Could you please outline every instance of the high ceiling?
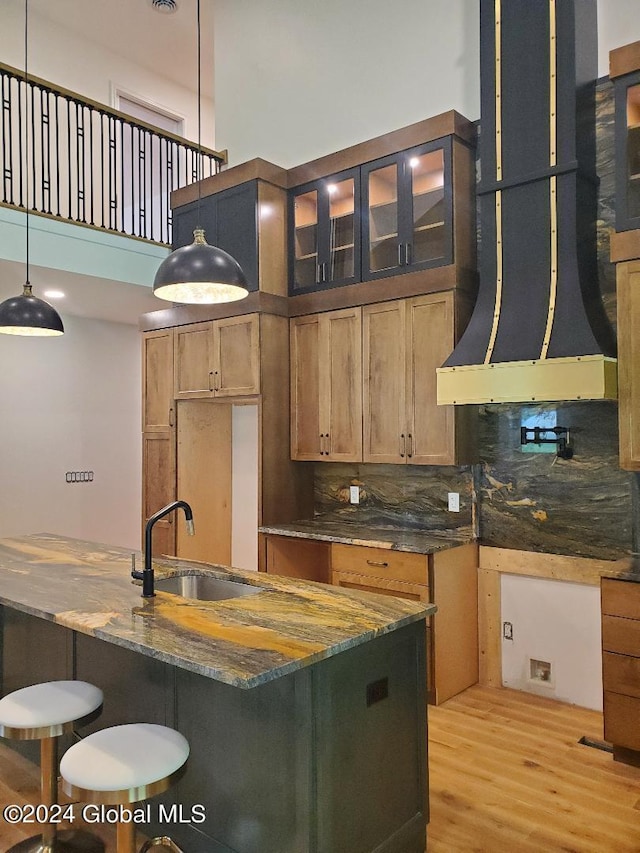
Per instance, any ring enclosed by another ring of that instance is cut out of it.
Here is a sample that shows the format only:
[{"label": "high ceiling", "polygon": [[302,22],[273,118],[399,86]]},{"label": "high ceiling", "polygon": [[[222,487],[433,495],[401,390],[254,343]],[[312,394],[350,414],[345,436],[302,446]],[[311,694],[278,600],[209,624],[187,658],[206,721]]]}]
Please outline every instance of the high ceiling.
[{"label": "high ceiling", "polygon": [[[110,0],[103,2],[91,0],[29,0],[29,9],[80,36],[88,42],[95,42],[191,90],[196,89],[197,71],[196,53],[197,43],[197,0],[176,0],[178,8],[174,14],[163,14],[153,9],[149,0]],[[201,0],[202,91],[205,96],[213,98],[213,0]]]},{"label": "high ceiling", "polygon": [[[197,0],[177,0],[178,8],[174,14],[162,14],[152,8],[149,0],[54,0],[29,0],[29,11],[68,29],[85,40],[104,46],[139,65],[188,89],[195,90],[197,78]],[[140,314],[165,308],[168,304],[153,296],[151,289],[141,286],[33,266],[31,277],[35,295],[45,299],[44,290],[61,289],[67,296],[60,300],[49,299],[63,317],[68,314],[136,325]],[[202,93],[206,97],[213,97],[213,23],[212,0],[201,0]],[[24,264],[0,259],[0,301],[21,292],[25,274]]]}]

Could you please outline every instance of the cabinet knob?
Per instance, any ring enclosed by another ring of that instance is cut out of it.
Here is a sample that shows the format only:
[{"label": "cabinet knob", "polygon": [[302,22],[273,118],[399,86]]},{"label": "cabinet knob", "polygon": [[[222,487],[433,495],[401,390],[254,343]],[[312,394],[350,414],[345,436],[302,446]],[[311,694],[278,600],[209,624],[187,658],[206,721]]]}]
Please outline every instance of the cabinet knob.
[{"label": "cabinet knob", "polygon": [[400,437],[400,449],[399,454],[401,458],[404,458],[405,454],[406,446],[406,441],[405,434],[401,434]]},{"label": "cabinet knob", "polygon": [[413,454],[413,439],[412,434],[408,434],[407,439],[408,437],[409,443],[409,450],[407,454],[408,458],[412,458]]},{"label": "cabinet knob", "polygon": [[209,386],[208,390],[210,391],[214,391],[215,390],[213,386],[213,371],[210,371],[208,375],[209,377]]},{"label": "cabinet knob", "polygon": [[371,566],[387,568],[389,564],[385,561],[376,561],[367,559],[367,564]]},{"label": "cabinet knob", "polygon": [[412,245],[409,243],[405,243],[405,265],[410,265],[412,262]]},{"label": "cabinet knob", "polygon": [[174,411],[173,407],[169,407],[169,414],[168,418],[169,426],[173,427],[174,425]]},{"label": "cabinet knob", "polygon": [[402,243],[398,243],[398,266],[402,266],[403,264],[403,245]]}]

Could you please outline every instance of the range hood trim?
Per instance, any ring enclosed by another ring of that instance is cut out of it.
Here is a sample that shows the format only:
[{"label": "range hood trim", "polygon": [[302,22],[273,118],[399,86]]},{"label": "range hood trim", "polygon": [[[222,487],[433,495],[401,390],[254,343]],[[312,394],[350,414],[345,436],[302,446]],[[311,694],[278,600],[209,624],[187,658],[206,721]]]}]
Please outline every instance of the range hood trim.
[{"label": "range hood trim", "polygon": [[437,405],[543,402],[559,402],[573,400],[616,400],[618,392],[616,359],[598,354],[594,355],[446,367],[437,369]]}]

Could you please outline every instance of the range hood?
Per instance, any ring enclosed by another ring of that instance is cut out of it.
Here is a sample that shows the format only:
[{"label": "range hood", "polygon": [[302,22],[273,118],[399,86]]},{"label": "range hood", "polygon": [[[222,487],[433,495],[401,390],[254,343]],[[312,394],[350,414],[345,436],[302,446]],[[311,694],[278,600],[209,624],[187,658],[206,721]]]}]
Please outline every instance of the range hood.
[{"label": "range hood", "polygon": [[604,310],[598,287],[596,248],[597,184],[595,169],[595,82],[597,74],[597,0],[481,0],[481,108],[479,210],[481,232],[478,299],[468,326],[446,364],[437,371],[438,404],[611,399],[617,396],[615,339]]}]

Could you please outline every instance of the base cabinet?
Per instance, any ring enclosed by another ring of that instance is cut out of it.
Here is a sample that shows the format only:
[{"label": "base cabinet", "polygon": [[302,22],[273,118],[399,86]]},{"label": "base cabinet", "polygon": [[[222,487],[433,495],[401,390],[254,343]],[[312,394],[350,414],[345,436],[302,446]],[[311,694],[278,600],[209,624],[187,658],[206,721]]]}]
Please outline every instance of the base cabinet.
[{"label": "base cabinet", "polygon": [[333,584],[345,588],[435,603],[439,609],[431,619],[427,634],[427,686],[429,701],[433,704],[440,704],[478,681],[478,594],[477,583],[478,549],[474,542],[429,555],[404,552],[374,547],[325,542],[317,540],[265,534],[266,569],[269,573],[320,581],[330,578]]},{"label": "base cabinet", "polygon": [[640,766],[640,584],[631,581],[603,578],[601,582],[602,640],[602,658],[604,702],[604,739],[613,745],[614,759]]}]

